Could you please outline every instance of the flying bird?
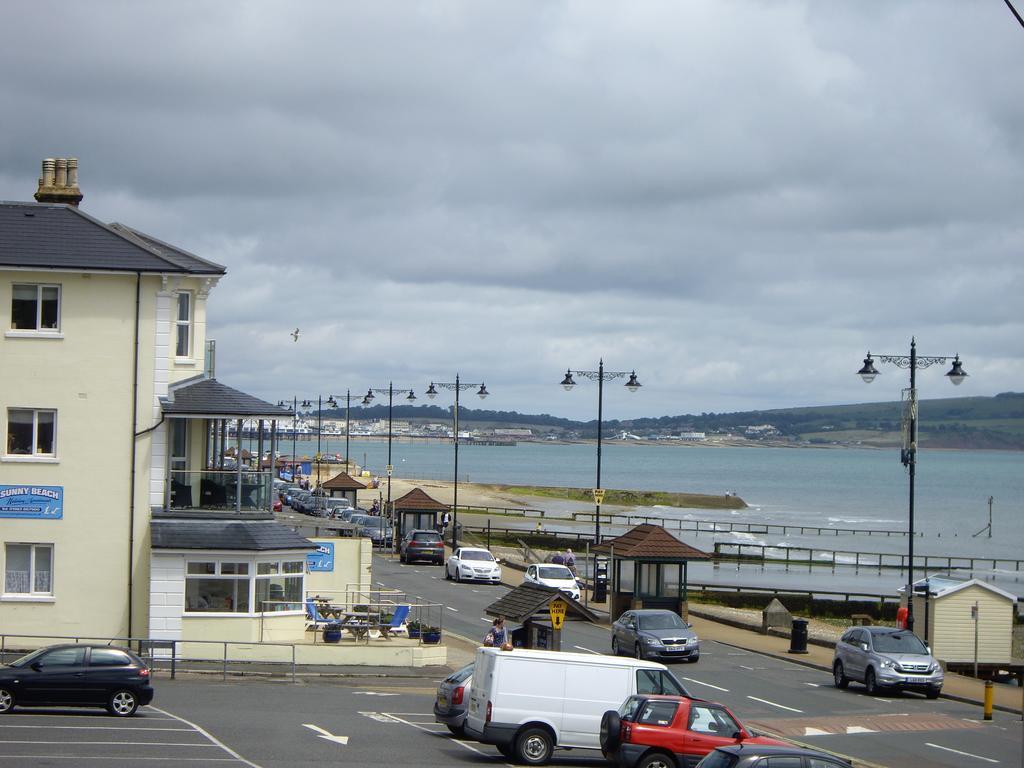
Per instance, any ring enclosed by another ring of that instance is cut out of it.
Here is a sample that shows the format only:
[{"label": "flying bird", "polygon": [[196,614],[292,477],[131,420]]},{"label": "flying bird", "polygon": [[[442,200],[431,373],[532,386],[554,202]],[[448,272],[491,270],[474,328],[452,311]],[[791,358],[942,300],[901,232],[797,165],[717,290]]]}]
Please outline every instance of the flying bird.
[{"label": "flying bird", "polygon": [[290,334],[292,337],[294,342],[297,342],[300,335],[300,330],[298,327]]}]

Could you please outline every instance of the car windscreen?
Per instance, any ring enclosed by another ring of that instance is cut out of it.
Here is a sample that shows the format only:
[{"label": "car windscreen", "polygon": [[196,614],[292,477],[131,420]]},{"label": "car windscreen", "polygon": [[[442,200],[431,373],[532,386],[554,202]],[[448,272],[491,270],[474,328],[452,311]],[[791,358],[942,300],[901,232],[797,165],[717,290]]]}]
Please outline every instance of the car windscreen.
[{"label": "car windscreen", "polygon": [[474,663],[470,663],[470,664],[454,672],[445,679],[445,682],[448,682],[458,684],[463,682],[473,674],[474,668]]},{"label": "car windscreen", "polygon": [[493,556],[488,552],[484,551],[464,550],[461,555],[461,560],[484,561],[493,561]]},{"label": "car windscreen", "polygon": [[538,569],[538,575],[540,578],[556,580],[571,580],[574,578],[570,570],[563,566],[540,566]]},{"label": "car windscreen", "polygon": [[881,653],[927,654],[928,652],[925,646],[917,636],[910,632],[897,632],[893,633],[883,633],[872,635],[874,650]]},{"label": "car windscreen", "polygon": [[666,611],[652,614],[639,614],[638,619],[638,628],[644,630],[669,629],[679,629],[686,628],[686,625],[678,615],[674,613]]},{"label": "car windscreen", "polygon": [[38,649],[9,663],[9,666],[19,668],[28,666],[46,651],[48,649],[44,648],[42,649]]}]

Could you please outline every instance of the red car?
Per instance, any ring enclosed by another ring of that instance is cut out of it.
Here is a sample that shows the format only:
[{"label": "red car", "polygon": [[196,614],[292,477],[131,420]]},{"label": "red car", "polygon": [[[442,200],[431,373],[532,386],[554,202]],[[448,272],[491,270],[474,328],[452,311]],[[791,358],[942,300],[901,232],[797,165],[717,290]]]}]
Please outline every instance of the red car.
[{"label": "red car", "polygon": [[621,768],[692,768],[706,755],[717,747],[738,744],[780,745],[787,746],[784,742],[753,735],[721,704],[678,696],[662,695],[635,695],[628,698],[619,709],[606,712],[602,719],[600,736],[602,751]]}]

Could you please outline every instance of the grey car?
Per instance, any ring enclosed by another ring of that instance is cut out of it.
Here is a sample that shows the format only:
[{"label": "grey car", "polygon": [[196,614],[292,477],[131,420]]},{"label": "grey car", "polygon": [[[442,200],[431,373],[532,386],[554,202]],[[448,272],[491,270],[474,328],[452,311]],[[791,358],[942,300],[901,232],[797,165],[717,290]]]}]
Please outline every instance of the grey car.
[{"label": "grey car", "polygon": [[776,765],[780,768],[848,768],[852,765],[849,761],[831,754],[811,749],[792,746],[777,746],[738,744],[719,747],[708,754],[697,764],[697,768],[772,768]]},{"label": "grey car", "polygon": [[474,664],[472,663],[447,676],[439,685],[434,706],[435,721],[446,725],[450,732],[457,736],[463,736],[471,687]]},{"label": "grey car", "polygon": [[834,682],[837,688],[846,688],[850,681],[863,682],[869,694],[877,694],[887,689],[918,691],[933,699],[939,696],[944,680],[944,674],[941,666],[930,653],[930,649],[914,634],[908,630],[881,626],[866,626],[849,628],[836,644],[833,663]]},{"label": "grey car", "polygon": [[612,652],[616,655],[626,653],[640,659],[650,659],[660,661],[683,660],[690,662],[698,661],[700,653],[699,639],[689,624],[673,611],[656,609],[638,609],[624,612],[612,625]]}]

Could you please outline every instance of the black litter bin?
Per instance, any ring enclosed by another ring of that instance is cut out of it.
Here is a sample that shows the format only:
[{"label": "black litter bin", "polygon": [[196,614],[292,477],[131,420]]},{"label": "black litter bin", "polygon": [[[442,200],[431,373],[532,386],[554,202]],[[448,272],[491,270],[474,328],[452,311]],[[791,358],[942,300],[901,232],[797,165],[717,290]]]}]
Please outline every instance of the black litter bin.
[{"label": "black litter bin", "polygon": [[798,618],[792,619],[791,636],[791,644],[789,649],[789,653],[798,654],[806,654],[808,637],[807,620]]}]

